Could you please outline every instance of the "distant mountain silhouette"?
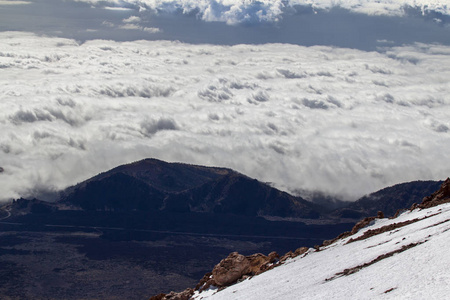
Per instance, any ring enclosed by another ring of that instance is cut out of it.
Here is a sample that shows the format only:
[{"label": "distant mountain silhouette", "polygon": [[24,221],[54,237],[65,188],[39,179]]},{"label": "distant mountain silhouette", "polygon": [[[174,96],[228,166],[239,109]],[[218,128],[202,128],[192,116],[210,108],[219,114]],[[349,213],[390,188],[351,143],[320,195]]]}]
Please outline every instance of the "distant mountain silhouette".
[{"label": "distant mountain silhouette", "polygon": [[320,206],[276,189],[249,177],[229,169],[199,166],[177,163],[169,163],[154,159],[146,159],[141,161],[121,166],[100,174],[66,190],[62,199],[64,202],[79,206],[87,210],[113,210],[117,211],[148,210],[159,210],[177,212],[197,212],[231,214],[249,216],[265,216],[315,218],[319,218],[324,210]]},{"label": "distant mountain silhouette", "polygon": [[177,163],[170,163],[154,159],[147,159],[120,166],[91,178],[65,190],[62,194],[62,202],[81,207],[86,210],[127,211],[160,211],[186,213],[190,212],[220,214],[230,214],[244,216],[255,216],[314,219],[323,218],[356,220],[368,216],[376,215],[378,211],[383,211],[386,216],[393,216],[398,209],[408,209],[413,203],[420,203],[423,198],[439,188],[443,181],[416,181],[394,185],[365,196],[343,208],[335,209],[335,203],[329,203],[331,207],[327,207],[327,200],[320,203],[303,200],[303,198],[294,196],[227,168],[209,167]]},{"label": "distant mountain silhouette", "polygon": [[150,158],[128,164],[122,165],[105,172],[99,174],[73,187],[68,189],[68,191],[74,188],[80,188],[93,181],[99,181],[118,173],[122,173],[139,180],[159,191],[164,192],[180,192],[203,184],[209,181],[233,172],[231,169],[201,166],[179,163],[172,163]]},{"label": "distant mountain silhouette", "polygon": [[378,211],[382,211],[387,216],[393,216],[398,209],[406,209],[415,203],[422,203],[423,198],[438,190],[443,181],[412,181],[414,182],[403,183],[388,187],[363,197],[356,201],[349,204],[346,208],[340,209],[334,212],[333,215],[345,218],[350,218],[355,219],[369,216],[376,215]]}]

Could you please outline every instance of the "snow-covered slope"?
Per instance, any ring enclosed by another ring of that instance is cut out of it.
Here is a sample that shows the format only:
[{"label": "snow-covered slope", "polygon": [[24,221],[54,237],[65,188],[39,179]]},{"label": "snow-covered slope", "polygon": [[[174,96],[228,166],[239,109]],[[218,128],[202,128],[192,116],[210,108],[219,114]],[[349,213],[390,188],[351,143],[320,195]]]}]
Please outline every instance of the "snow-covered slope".
[{"label": "snow-covered slope", "polygon": [[[377,219],[372,225],[360,230],[357,234],[338,241],[327,247],[322,247],[319,252],[311,248],[306,254],[288,261],[284,265],[220,291],[210,290],[195,295],[194,299],[362,299],[445,299],[450,291],[450,253],[447,248],[450,238],[450,202],[427,209],[408,211],[394,219]],[[370,236],[370,237],[348,243],[350,240]],[[377,231],[386,231],[373,235]]]}]

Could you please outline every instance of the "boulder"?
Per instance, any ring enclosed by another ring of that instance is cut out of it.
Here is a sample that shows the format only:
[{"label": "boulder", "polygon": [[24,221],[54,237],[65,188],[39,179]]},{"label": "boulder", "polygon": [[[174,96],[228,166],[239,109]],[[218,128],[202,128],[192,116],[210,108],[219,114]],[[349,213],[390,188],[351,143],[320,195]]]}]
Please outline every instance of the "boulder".
[{"label": "boulder", "polygon": [[238,280],[244,275],[250,273],[251,269],[250,261],[243,255],[236,252],[232,252],[228,257],[220,261],[220,263],[215,266],[212,272],[213,277],[216,284],[219,287],[227,286],[234,283]]}]

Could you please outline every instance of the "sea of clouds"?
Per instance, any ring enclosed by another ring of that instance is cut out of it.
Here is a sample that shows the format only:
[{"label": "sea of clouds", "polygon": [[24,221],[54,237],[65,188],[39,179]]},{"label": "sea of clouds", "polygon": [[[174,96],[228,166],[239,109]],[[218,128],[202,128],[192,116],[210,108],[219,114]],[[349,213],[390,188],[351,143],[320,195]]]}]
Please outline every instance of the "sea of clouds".
[{"label": "sea of clouds", "polygon": [[377,52],[322,46],[307,47],[287,44],[243,45],[228,46],[193,44],[165,41],[145,41],[121,42],[94,40],[82,43],[69,39],[45,37],[22,32],[2,32],[0,39],[0,165],[4,170],[0,175],[0,200],[6,200],[22,196],[44,196],[49,192],[67,187],[118,165],[149,157],[165,160],[231,168],[287,191],[318,190],[350,200],[388,185],[418,179],[443,179],[449,176],[448,151],[450,147],[450,46],[423,44],[386,48]]},{"label": "sea of clouds", "polygon": [[197,17],[205,21],[212,21],[225,22],[229,24],[263,22],[276,22],[280,20],[286,12],[291,13],[298,10],[303,10],[308,7],[315,11],[324,10],[329,10],[335,8],[343,8],[357,13],[361,13],[371,15],[378,15],[401,16],[406,14],[410,10],[418,10],[423,14],[436,13],[444,15],[450,15],[450,5],[444,1],[440,0],[322,0],[76,0],[74,1],[85,2],[95,5],[110,7],[134,8],[139,7],[141,11],[149,9],[156,12],[171,13],[180,11],[185,14],[196,14]]}]

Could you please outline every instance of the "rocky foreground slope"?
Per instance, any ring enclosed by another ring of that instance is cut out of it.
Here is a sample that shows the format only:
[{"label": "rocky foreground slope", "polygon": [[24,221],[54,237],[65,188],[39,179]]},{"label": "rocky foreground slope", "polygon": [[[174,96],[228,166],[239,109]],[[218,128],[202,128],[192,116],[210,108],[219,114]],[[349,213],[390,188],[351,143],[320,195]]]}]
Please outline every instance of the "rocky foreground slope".
[{"label": "rocky foreground slope", "polygon": [[387,219],[380,213],[377,218],[367,218],[358,223],[351,232],[345,233],[335,240],[329,241],[315,248],[300,248],[294,253],[289,253],[280,258],[274,252],[267,256],[260,254],[245,257],[235,252],[223,260],[209,273],[202,279],[195,289],[187,289],[180,293],[161,294],[150,299],[322,299],[436,299],[445,298],[449,291],[450,275],[447,268],[450,262],[447,246],[450,239],[450,179],[447,179],[438,191],[423,199],[422,203],[414,205],[407,211],[393,218]]}]

